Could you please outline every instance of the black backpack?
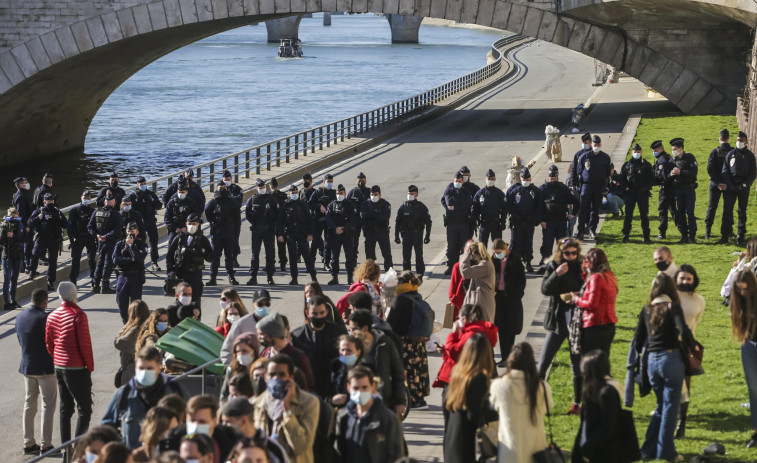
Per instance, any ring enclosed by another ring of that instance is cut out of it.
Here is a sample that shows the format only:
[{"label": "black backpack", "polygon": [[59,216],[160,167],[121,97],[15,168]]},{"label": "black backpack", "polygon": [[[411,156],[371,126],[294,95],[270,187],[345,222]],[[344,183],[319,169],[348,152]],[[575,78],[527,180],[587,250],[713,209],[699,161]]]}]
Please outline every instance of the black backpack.
[{"label": "black backpack", "polygon": [[430,337],[433,332],[433,327],[435,319],[435,313],[429,304],[419,295],[417,296],[411,296],[413,302],[410,326],[408,332],[408,337]]}]

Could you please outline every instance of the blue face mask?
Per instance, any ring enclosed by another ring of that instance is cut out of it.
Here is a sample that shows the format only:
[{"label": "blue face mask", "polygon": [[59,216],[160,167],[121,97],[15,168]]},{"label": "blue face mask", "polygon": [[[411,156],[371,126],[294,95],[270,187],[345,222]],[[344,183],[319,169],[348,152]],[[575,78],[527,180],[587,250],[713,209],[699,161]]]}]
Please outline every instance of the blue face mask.
[{"label": "blue face mask", "polygon": [[453,186],[455,189],[459,189],[462,188],[463,183],[461,183],[453,182]]},{"label": "blue face mask", "polygon": [[132,206],[126,206],[126,204],[123,208],[125,212],[129,212],[132,208]]},{"label": "blue face mask", "polygon": [[340,362],[349,367],[353,366],[356,362],[357,360],[357,356],[355,355],[340,356],[339,357]]},{"label": "blue face mask", "polygon": [[187,434],[199,434],[210,435],[210,426],[207,424],[202,424],[191,422],[186,424]]},{"label": "blue face mask", "polygon": [[657,158],[660,156],[660,153],[656,152],[654,152],[654,157]]},{"label": "blue face mask", "polygon": [[282,380],[278,378],[272,378],[266,382],[266,387],[268,391],[274,399],[279,400],[283,399],[287,394],[286,385],[287,387],[287,381]]},{"label": "blue face mask", "polygon": [[166,322],[158,322],[156,325],[156,330],[161,333],[167,330],[168,328],[168,323]]},{"label": "blue face mask", "polygon": [[139,187],[140,191],[146,191],[147,189],[147,185],[145,184],[140,184]]},{"label": "blue face mask", "polygon": [[90,200],[88,199],[84,199],[81,201],[82,205],[86,206],[90,204]]},{"label": "blue face mask", "polygon": [[332,189],[333,187],[333,183],[329,182],[328,181],[325,185],[327,189]]},{"label": "blue face mask", "polygon": [[148,387],[153,385],[157,380],[157,372],[153,370],[143,370],[137,369],[135,372],[135,379],[140,385]]},{"label": "blue face mask", "polygon": [[94,463],[94,461],[96,461],[98,457],[98,455],[90,452],[89,451],[85,451],[85,459],[86,463]]},{"label": "blue face mask", "polygon": [[256,314],[262,318],[270,314],[270,307],[262,306],[256,308]]},{"label": "blue face mask", "polygon": [[496,258],[500,259],[500,260],[505,258],[506,256],[507,255],[503,252],[504,253],[496,253],[495,256]]},{"label": "blue face mask", "polygon": [[290,195],[290,199],[295,201],[299,199],[299,195],[295,193],[294,193]]},{"label": "blue face mask", "polygon": [[372,396],[371,391],[352,391],[350,394],[350,400],[355,403],[362,406],[366,405],[371,400]]},{"label": "blue face mask", "polygon": [[185,194],[187,193],[178,193],[177,195],[180,200],[181,200],[185,199],[187,195]]}]

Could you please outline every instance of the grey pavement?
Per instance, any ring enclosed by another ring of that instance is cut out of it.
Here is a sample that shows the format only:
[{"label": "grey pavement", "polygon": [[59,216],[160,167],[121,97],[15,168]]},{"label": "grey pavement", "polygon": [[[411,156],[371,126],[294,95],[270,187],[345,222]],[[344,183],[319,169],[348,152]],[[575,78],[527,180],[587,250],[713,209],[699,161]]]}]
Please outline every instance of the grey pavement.
[{"label": "grey pavement", "polygon": [[[317,183],[327,171],[335,175],[335,182],[353,187],[359,171],[365,172],[369,185],[380,184],[385,198],[397,209],[404,199],[409,184],[418,185],[420,192],[419,199],[429,206],[433,222],[431,243],[424,248],[427,274],[420,291],[436,311],[437,320],[443,320],[449,281],[442,276],[446,243],[439,198],[459,166],[467,165],[472,173],[472,181],[483,185],[483,174],[489,167],[499,174],[498,186],[504,186],[505,171],[514,155],[537,160],[532,172],[537,186],[546,176],[548,163],[543,153],[544,127],[549,124],[564,128],[570,119],[571,109],[598,90],[592,86],[594,68],[592,59],[566,49],[538,41],[515,54],[527,70],[518,80],[492,89],[439,119],[416,128],[368,151],[359,153],[328,168],[312,173]],[[113,376],[120,363],[112,342],[121,326],[114,296],[90,294],[84,287],[78,296],[88,315],[95,356],[93,425],[98,422],[113,391]],[[22,379],[18,373],[19,351],[14,328],[15,311],[0,315],[0,345],[6,354],[0,358],[0,364],[9,374],[1,382],[4,393],[0,399],[0,419],[6,430],[0,437],[0,457],[4,461],[22,460],[21,418],[24,395]],[[613,149],[630,113],[651,112],[669,109],[664,103],[646,100],[641,84],[631,79],[601,89],[594,95],[598,104],[582,126],[603,136],[605,152]],[[441,461],[443,432],[440,390],[432,390],[427,411],[412,411],[403,426],[411,455],[420,461]],[[302,287],[288,287],[289,273],[276,272],[276,286],[265,286],[273,295],[273,308],[288,316],[294,328],[302,323]],[[530,274],[524,301],[524,332],[518,339],[540,340],[540,319],[533,318],[542,300],[539,276]],[[221,286],[205,289],[203,322],[213,326],[219,307],[217,302],[227,276],[222,270],[218,279]],[[162,296],[162,279],[148,274],[143,298],[151,308],[168,306],[173,300]],[[559,165],[561,175],[566,174],[568,163],[580,142],[576,135],[562,137],[564,157]],[[244,265],[236,278],[246,282],[250,251],[249,232],[243,227],[240,262]],[[428,359],[432,381],[441,365],[441,356],[432,353]],[[345,292],[346,286],[326,287],[327,294],[335,300]],[[256,287],[238,286],[244,301],[249,302]],[[395,268],[401,268],[401,248],[392,244]],[[536,264],[541,237],[538,229],[535,235]],[[435,334],[442,343],[449,331],[441,330]],[[322,284],[330,277],[317,266]],[[51,294],[50,307],[58,306],[57,295]],[[56,412],[55,443],[59,443]],[[340,280],[347,281],[343,272]]]}]

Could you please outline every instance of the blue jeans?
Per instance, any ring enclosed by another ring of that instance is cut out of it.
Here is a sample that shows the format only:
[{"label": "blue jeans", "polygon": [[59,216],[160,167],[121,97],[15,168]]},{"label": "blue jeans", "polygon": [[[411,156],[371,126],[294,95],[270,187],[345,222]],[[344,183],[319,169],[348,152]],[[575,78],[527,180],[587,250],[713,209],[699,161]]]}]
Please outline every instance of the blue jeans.
[{"label": "blue jeans", "polygon": [[749,396],[751,420],[753,429],[757,430],[757,345],[754,341],[746,340],[741,347],[742,363],[745,375]]},{"label": "blue jeans", "polygon": [[648,375],[657,400],[657,406],[646,433],[645,441],[641,448],[641,453],[646,456],[666,460],[671,460],[676,457],[677,453],[674,442],[674,436],[680,404],[683,380],[685,375],[685,370],[682,356],[678,348],[671,351],[664,351],[650,352],[648,362]]},{"label": "blue jeans", "polygon": [[606,198],[606,202],[603,202],[599,212],[606,214],[617,214],[621,208],[623,208],[625,204],[623,199],[615,194],[608,193]]},{"label": "blue jeans", "polygon": [[21,263],[21,259],[2,259],[2,265],[4,278],[3,287],[3,299],[6,304],[16,301],[16,291]]}]

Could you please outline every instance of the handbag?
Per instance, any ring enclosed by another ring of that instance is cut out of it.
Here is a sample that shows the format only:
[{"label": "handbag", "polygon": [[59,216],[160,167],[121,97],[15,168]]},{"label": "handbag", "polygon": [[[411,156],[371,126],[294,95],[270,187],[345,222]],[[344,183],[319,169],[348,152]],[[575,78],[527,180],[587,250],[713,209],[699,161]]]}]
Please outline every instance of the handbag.
[{"label": "handbag", "polygon": [[499,415],[497,411],[493,409],[490,402],[487,397],[484,408],[481,413],[480,424],[476,431],[476,439],[479,457],[477,461],[484,461],[491,458],[496,458],[498,453],[498,445],[499,441],[498,437],[499,419]]},{"label": "handbag", "polygon": [[551,417],[548,400],[546,392],[546,386],[543,386],[543,390],[546,409],[549,437],[549,443],[545,449],[533,454],[533,460],[537,463],[565,463],[565,460],[561,450],[554,441],[551,425]]},{"label": "handbag", "polygon": [[116,388],[120,388],[122,384],[121,383],[123,371],[121,367],[120,366],[114,376],[114,385]]},{"label": "handbag", "polygon": [[698,341],[694,340],[692,344],[688,345],[682,340],[680,346],[684,362],[686,376],[695,376],[704,374],[704,370],[702,366],[704,348]]},{"label": "handbag", "polygon": [[454,322],[453,318],[454,318],[455,307],[452,303],[447,303],[445,310],[445,314],[443,324],[443,328],[448,329],[452,329]]}]

